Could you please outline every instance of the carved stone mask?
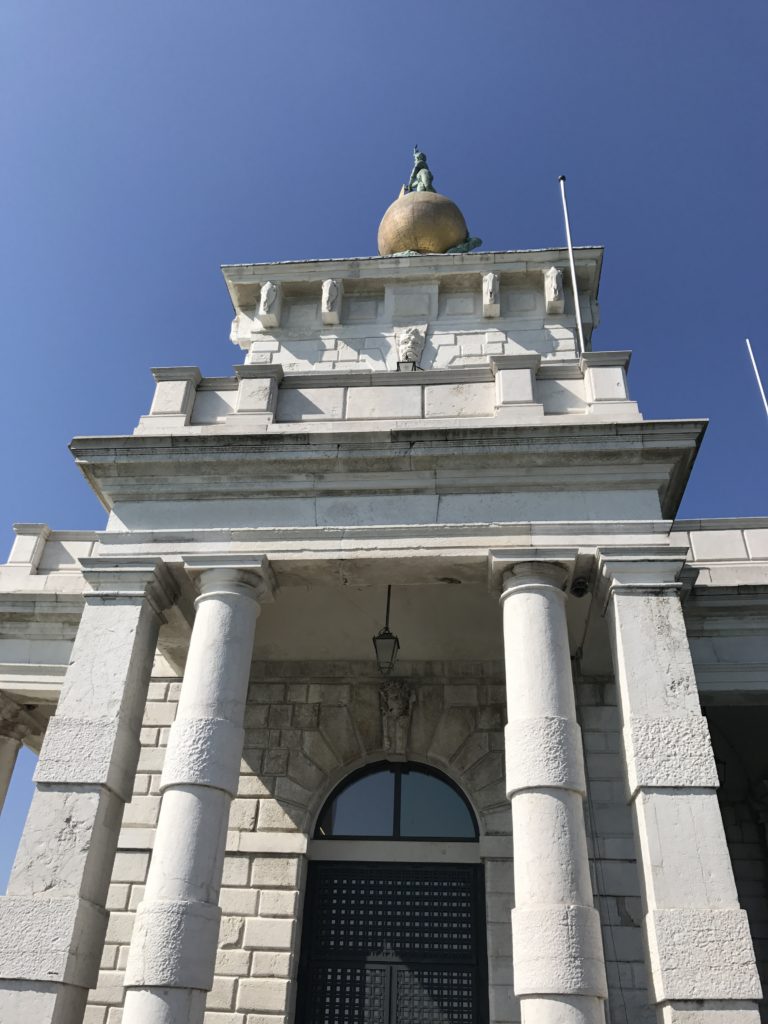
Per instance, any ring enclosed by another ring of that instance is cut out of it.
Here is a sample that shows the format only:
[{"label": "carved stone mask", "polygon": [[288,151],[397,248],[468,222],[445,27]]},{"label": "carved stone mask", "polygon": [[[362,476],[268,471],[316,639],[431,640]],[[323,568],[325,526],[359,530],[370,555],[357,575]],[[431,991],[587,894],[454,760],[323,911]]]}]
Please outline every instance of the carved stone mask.
[{"label": "carved stone mask", "polygon": [[405,328],[399,332],[397,339],[398,355],[399,362],[407,361],[418,363],[424,349],[425,343],[425,331],[419,327],[413,326]]}]

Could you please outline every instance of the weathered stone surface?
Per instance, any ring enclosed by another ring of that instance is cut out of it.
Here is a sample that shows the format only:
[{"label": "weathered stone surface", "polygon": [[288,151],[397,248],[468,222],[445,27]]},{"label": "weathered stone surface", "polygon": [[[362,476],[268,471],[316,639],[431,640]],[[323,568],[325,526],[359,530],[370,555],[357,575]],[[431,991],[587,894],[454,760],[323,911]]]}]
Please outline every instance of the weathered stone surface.
[{"label": "weathered stone surface", "polygon": [[576,722],[562,717],[512,718],[505,728],[507,789],[510,795],[521,790],[539,787],[561,787],[586,795],[581,731]]},{"label": "weathered stone surface", "polygon": [[762,992],[754,960],[754,953],[746,914],[739,909],[681,908],[651,910],[647,916],[646,931],[651,957],[650,985],[654,1000],[658,1002],[677,1000],[709,999],[752,1000],[761,999]]},{"label": "weathered stone surface", "polygon": [[688,715],[684,717],[664,717],[660,718],[632,717],[624,732],[624,740],[627,753],[630,792],[635,793],[639,787],[689,787],[718,788],[719,782],[706,719],[701,716]]},{"label": "weathered stone surface", "polygon": [[599,916],[595,910],[587,907],[562,905],[558,907],[549,906],[516,908],[512,912],[514,945],[513,952],[516,991],[518,995],[545,993],[564,995],[587,995],[604,998],[608,995],[603,958]]},{"label": "weathered stone surface", "polygon": [[221,913],[220,909],[209,904],[157,900],[141,905],[137,913],[125,976],[125,985],[140,987],[173,987],[206,990],[213,984],[213,970]]},{"label": "weathered stone surface", "polygon": [[9,896],[0,901],[0,978],[63,983],[82,988],[96,986],[108,915],[104,909],[77,897]]}]

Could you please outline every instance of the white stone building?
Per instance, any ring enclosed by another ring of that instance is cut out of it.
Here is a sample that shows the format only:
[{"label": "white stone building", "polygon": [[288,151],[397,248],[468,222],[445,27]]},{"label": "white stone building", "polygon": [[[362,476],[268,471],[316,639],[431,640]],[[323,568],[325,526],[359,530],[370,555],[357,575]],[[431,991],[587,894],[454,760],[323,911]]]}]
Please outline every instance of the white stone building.
[{"label": "white stone building", "polygon": [[[42,747],[33,802],[0,914],[0,1024],[511,1024],[758,1024],[768,936],[765,829],[768,806],[768,520],[673,521],[703,432],[702,421],[645,421],[627,392],[627,351],[578,352],[566,250],[424,255],[224,267],[244,359],[230,378],[203,378],[196,367],[159,368],[154,402],[131,436],[75,438],[71,452],[109,514],[103,532],[64,533],[25,523],[0,574],[0,795],[5,793],[20,742]],[[581,308],[588,344],[597,321],[601,249],[575,250]],[[388,586],[400,657],[389,677],[379,673],[371,639],[384,625]]]}]

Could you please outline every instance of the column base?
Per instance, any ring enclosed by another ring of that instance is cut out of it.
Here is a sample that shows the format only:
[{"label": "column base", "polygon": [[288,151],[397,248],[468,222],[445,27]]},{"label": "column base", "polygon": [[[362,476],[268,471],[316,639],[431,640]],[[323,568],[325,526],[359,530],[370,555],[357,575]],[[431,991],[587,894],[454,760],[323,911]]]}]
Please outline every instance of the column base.
[{"label": "column base", "polygon": [[122,1017],[122,1024],[202,1024],[204,1017],[207,992],[200,990],[165,988],[154,988],[150,989],[127,989]]},{"label": "column base", "polygon": [[524,997],[520,1000],[522,1024],[604,1024],[605,1020],[604,1005],[603,1000],[587,996],[554,997],[548,996],[535,996],[533,997]]}]

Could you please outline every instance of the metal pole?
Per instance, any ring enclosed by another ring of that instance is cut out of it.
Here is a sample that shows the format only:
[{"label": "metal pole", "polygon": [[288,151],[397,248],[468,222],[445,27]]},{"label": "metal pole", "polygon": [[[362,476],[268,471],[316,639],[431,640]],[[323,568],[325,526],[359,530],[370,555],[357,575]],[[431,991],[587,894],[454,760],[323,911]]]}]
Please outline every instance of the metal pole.
[{"label": "metal pole", "polygon": [[768,401],[761,379],[749,338],[746,339],[746,345],[755,375],[766,413],[768,416]]},{"label": "metal pole", "polygon": [[391,600],[391,585],[388,585],[387,590],[386,615],[385,628],[389,629],[390,606]]},{"label": "metal pole", "polygon": [[571,279],[578,333],[578,348],[577,355],[583,354],[585,350],[584,336],[576,278],[575,266],[565,186],[566,177],[562,174],[559,178],[569,256]]}]

